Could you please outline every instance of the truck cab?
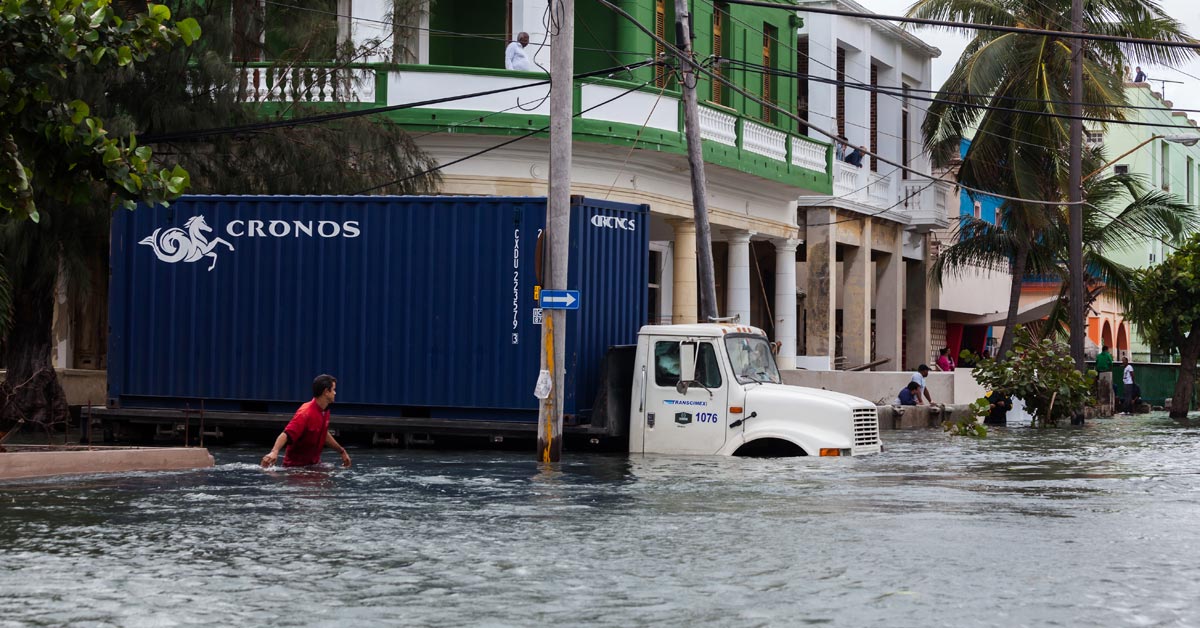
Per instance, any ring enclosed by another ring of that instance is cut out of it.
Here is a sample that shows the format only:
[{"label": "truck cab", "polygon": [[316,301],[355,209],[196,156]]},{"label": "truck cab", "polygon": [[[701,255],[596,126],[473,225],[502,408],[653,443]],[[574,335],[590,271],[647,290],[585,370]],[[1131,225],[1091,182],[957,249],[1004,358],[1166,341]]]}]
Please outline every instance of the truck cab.
[{"label": "truck cab", "polygon": [[696,324],[692,325],[653,325],[641,327],[637,344],[630,401],[629,447],[631,453],[726,455],[791,455],[844,456],[877,453],[881,450],[876,406],[867,400],[831,391],[784,385],[769,341],[761,328],[732,324]]}]

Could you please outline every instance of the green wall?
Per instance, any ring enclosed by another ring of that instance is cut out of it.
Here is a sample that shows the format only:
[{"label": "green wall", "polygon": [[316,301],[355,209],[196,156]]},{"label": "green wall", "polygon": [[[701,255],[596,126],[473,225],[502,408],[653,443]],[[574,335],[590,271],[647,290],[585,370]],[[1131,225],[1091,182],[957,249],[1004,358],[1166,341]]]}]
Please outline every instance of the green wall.
[{"label": "green wall", "polygon": [[602,5],[590,0],[580,0],[576,5],[575,30],[575,72],[581,73],[639,61],[645,56],[634,53],[624,53],[618,42],[617,33],[617,22],[624,19]]},{"label": "green wall", "polygon": [[436,65],[494,68],[504,69],[505,36],[507,25],[506,3],[495,0],[434,0],[431,7],[430,22],[430,63]]}]

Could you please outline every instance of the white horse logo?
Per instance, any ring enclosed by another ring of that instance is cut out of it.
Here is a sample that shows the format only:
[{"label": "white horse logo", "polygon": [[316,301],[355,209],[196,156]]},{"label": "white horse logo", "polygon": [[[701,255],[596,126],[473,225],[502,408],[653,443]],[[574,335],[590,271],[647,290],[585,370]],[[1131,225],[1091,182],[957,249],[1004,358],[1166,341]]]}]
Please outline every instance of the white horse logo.
[{"label": "white horse logo", "polygon": [[215,266],[217,255],[214,250],[218,244],[223,244],[233,251],[234,245],[219,237],[210,241],[204,232],[211,232],[212,228],[207,225],[203,216],[198,215],[191,218],[184,224],[184,228],[157,229],[149,236],[138,243],[150,246],[159,260],[169,263],[198,261],[203,257],[209,257],[213,260],[207,270],[211,271]]}]

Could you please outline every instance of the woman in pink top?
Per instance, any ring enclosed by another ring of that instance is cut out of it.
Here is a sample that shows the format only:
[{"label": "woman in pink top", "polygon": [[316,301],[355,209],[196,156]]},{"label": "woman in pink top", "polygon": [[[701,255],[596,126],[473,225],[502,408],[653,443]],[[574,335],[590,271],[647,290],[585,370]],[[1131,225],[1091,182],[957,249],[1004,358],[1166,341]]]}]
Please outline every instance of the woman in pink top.
[{"label": "woman in pink top", "polygon": [[936,362],[936,364],[941,371],[955,371],[955,363],[948,353],[948,348],[941,348],[939,354],[939,356]]}]

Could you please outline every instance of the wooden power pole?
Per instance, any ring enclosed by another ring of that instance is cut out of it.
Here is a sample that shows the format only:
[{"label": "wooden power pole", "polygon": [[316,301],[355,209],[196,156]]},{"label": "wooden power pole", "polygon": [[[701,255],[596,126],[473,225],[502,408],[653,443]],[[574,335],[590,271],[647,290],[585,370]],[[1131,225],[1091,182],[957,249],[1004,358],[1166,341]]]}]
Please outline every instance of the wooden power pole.
[{"label": "wooden power pole", "polygon": [[[570,192],[572,149],[573,93],[574,0],[551,0],[550,21],[551,48],[550,141],[549,185],[543,253],[542,288],[562,290],[567,288],[570,217]],[[543,462],[557,462],[561,459],[562,433],[566,312],[560,309],[544,309],[542,329],[542,371],[548,371],[552,379],[549,395],[539,403],[538,459]]]},{"label": "wooden power pole", "polygon": [[697,262],[699,301],[698,321],[702,323],[710,322],[718,316],[717,307],[711,233],[707,210],[706,189],[706,177],[703,160],[698,103],[696,89],[698,79],[693,67],[690,19],[687,0],[675,0],[676,27],[681,89],[683,95],[685,132],[690,170],[696,232]]},{"label": "wooden power pole", "polygon": [[[1083,259],[1082,156],[1083,128],[1082,121],[1084,96],[1083,83],[1083,52],[1085,43],[1082,39],[1076,38],[1072,40],[1070,107],[1072,117],[1069,127],[1070,136],[1069,161],[1069,221],[1070,343],[1071,355],[1078,369],[1082,370],[1084,366],[1084,340],[1087,330],[1085,318],[1085,277]],[[1076,33],[1083,33],[1083,0],[1072,0],[1071,29]],[[1021,279],[1014,277],[1014,282]]]}]

